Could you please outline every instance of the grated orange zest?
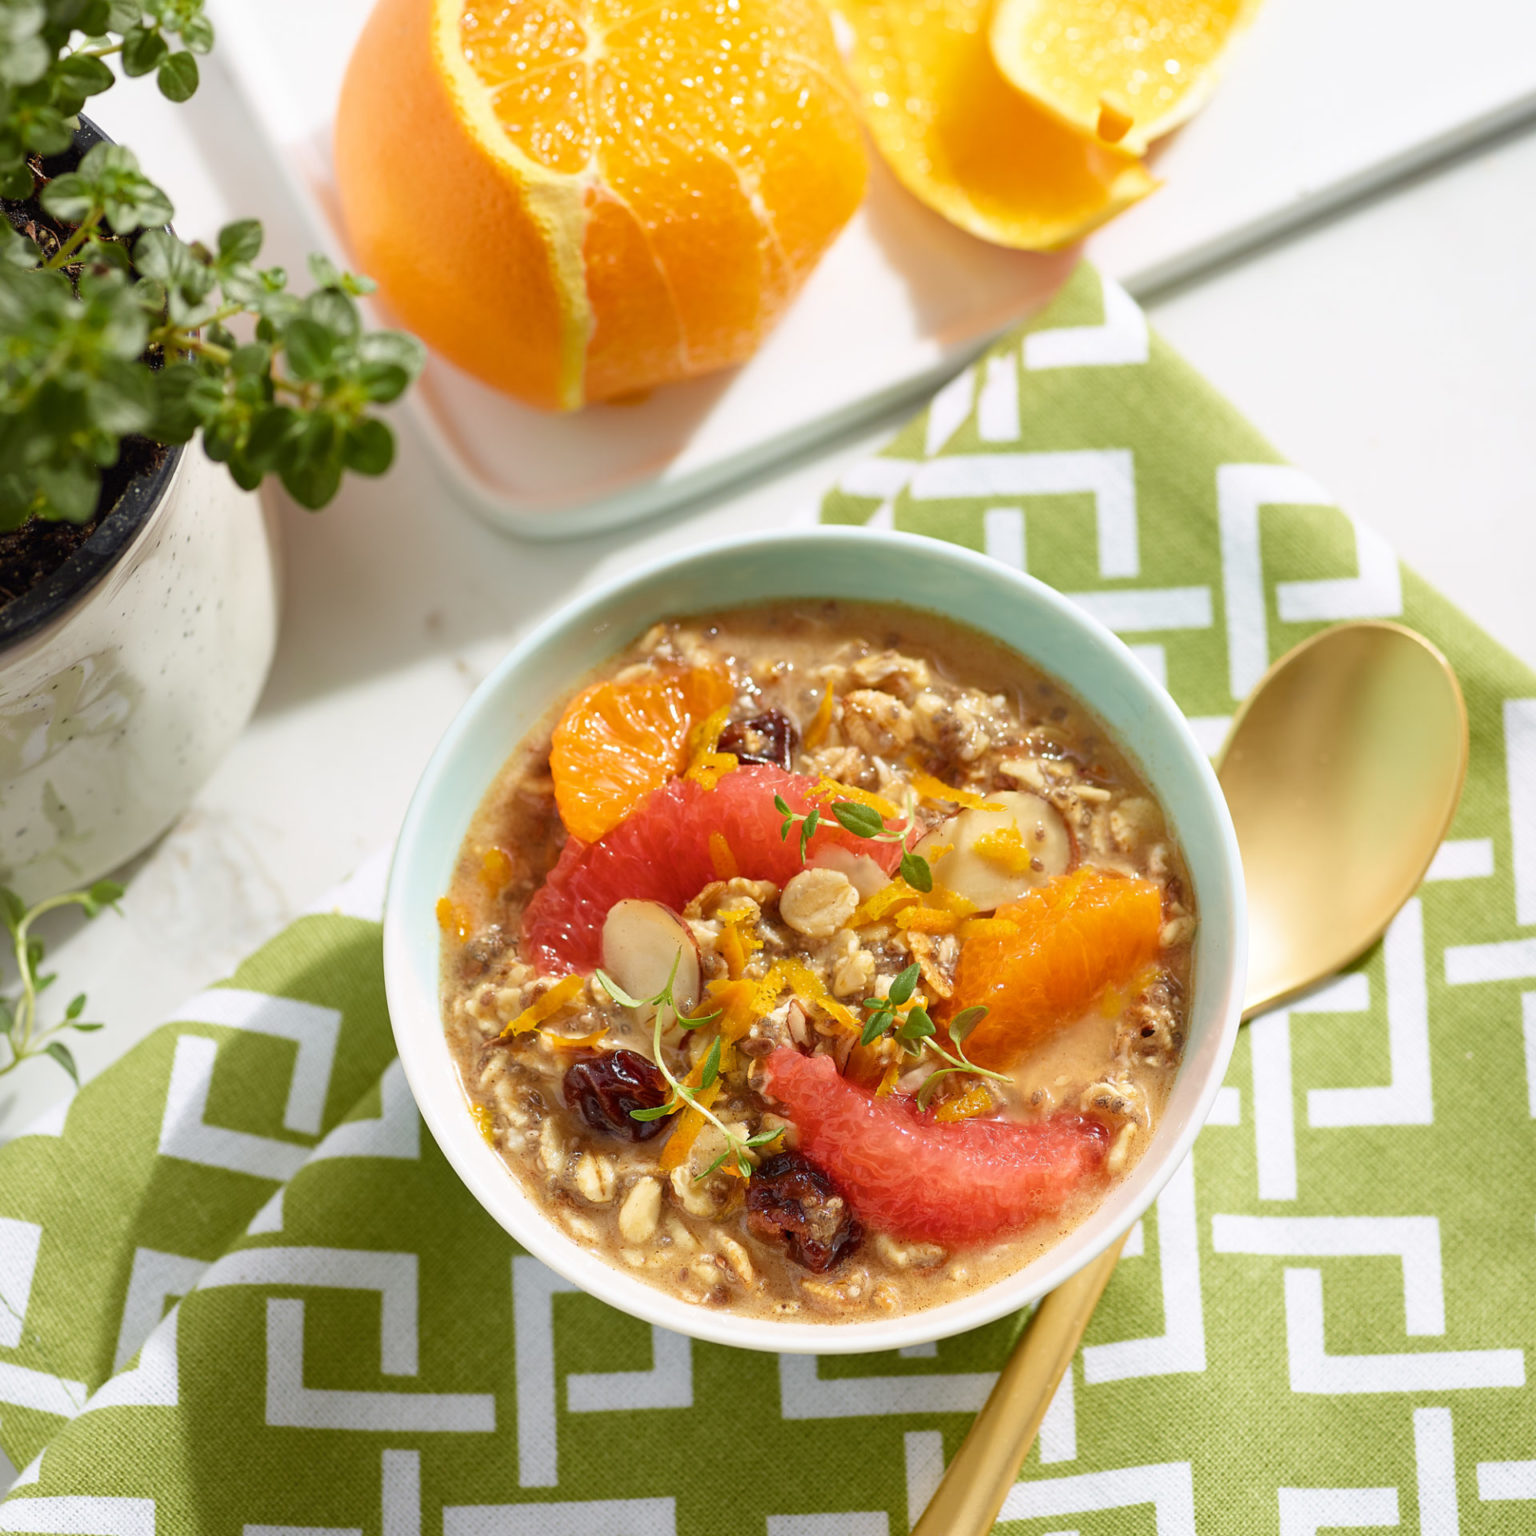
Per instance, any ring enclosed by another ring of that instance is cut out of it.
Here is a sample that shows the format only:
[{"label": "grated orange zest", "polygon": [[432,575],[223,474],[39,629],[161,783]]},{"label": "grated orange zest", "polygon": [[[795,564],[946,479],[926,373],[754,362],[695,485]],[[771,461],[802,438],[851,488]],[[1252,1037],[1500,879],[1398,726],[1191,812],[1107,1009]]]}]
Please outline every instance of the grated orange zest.
[{"label": "grated orange zest", "polygon": [[989,1110],[993,1104],[991,1094],[978,1083],[960,1097],[943,1101],[934,1111],[934,1119],[943,1123],[950,1123],[980,1115]]},{"label": "grated orange zest", "polygon": [[807,750],[813,750],[819,747],[825,739],[831,726],[834,704],[834,696],[832,686],[829,682],[816,711],[803,736],[803,744]]},{"label": "grated orange zest", "polygon": [[1023,875],[1031,872],[1034,856],[1016,825],[1007,825],[979,836],[972,845],[978,855],[1010,875]]},{"label": "grated orange zest", "polygon": [[900,1075],[900,1067],[893,1062],[886,1070],[875,1092],[875,1097],[882,1097],[889,1096],[894,1090]]},{"label": "grated orange zest", "polygon": [[699,755],[688,768],[685,777],[700,784],[706,790],[712,790],[723,776],[738,769],[739,761],[734,754],[710,752]]},{"label": "grated orange zest", "polygon": [[689,734],[688,747],[691,755],[696,759],[702,755],[716,752],[719,740],[731,713],[732,702],[728,701],[694,724]]},{"label": "grated orange zest", "polygon": [[908,779],[913,789],[925,800],[953,803],[964,808],[994,811],[1003,809],[1002,805],[987,800],[979,794],[948,785],[934,776],[918,768],[908,770]]},{"label": "grated orange zest", "polygon": [[989,917],[974,917],[962,923],[958,931],[962,941],[986,938],[1003,938],[1017,929],[1015,924],[1006,919]]},{"label": "grated orange zest", "polygon": [[710,831],[708,841],[709,856],[717,879],[728,880],[739,876],[739,864],[731,847],[724,834],[718,831]]},{"label": "grated orange zest", "polygon": [[436,902],[435,913],[440,929],[462,943],[467,939],[471,930],[471,920],[464,908],[447,896],[443,896]]},{"label": "grated orange zest", "polygon": [[540,1029],[541,1035],[557,1050],[575,1051],[596,1048],[602,1040],[606,1032],[606,1028],[599,1028],[596,1032],[580,1037],[572,1037],[559,1034],[546,1029]]},{"label": "grated orange zest", "polygon": [[[683,1165],[706,1122],[705,1116],[696,1107],[689,1105],[661,1151],[659,1165],[663,1171],[669,1172]],[[710,1088],[697,1091],[696,1100],[706,1108],[711,1107],[724,1085],[718,1078]]]},{"label": "grated orange zest", "polygon": [[966,919],[963,915],[927,906],[913,906],[898,912],[895,919],[896,925],[901,931],[943,935],[957,932]]},{"label": "grated orange zest", "polygon": [[511,1038],[535,1028],[557,1013],[576,997],[584,986],[584,977],[572,973],[558,982],[515,1017],[503,1030],[499,1038]]},{"label": "grated orange zest", "polygon": [[921,894],[899,877],[874,893],[858,907],[849,919],[849,927],[859,928],[884,919],[901,906],[921,901]]},{"label": "grated orange zest", "polygon": [[852,801],[876,810],[883,818],[894,818],[900,814],[898,808],[889,800],[875,793],[823,776],[809,793],[809,798],[831,801]]},{"label": "grated orange zest", "polygon": [[738,978],[719,978],[706,984],[712,1000],[723,1010],[718,1032],[730,1043],[745,1036],[764,1010],[759,1005],[764,982]]},{"label": "grated orange zest", "polygon": [[486,849],[481,858],[480,878],[483,885],[490,891],[499,892],[510,882],[515,871],[515,867],[510,856],[498,846],[492,845]]},{"label": "grated orange zest", "polygon": [[769,974],[777,973],[789,985],[801,1002],[820,1008],[842,1026],[857,1033],[861,1031],[861,1025],[852,1012],[832,996],[818,977],[801,961],[791,958],[776,961]]},{"label": "grated orange zest", "polygon": [[473,1104],[470,1108],[471,1117],[482,1139],[489,1145],[494,1146],[495,1142],[494,1125],[494,1116],[488,1108],[481,1104]]}]

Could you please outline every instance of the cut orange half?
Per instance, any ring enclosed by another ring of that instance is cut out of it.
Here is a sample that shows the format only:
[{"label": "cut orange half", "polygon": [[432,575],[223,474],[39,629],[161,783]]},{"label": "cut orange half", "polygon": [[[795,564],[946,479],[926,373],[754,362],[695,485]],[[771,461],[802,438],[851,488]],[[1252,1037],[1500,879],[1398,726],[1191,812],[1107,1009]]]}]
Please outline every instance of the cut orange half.
[{"label": "cut orange half", "polygon": [[998,67],[1011,84],[1069,127],[1139,154],[1156,138],[1184,122],[1213,90],[1226,46],[1257,10],[1257,0],[1054,0],[997,0],[990,24],[991,51]]},{"label": "cut orange half", "polygon": [[1046,251],[1070,244],[1154,188],[1155,182],[1135,157],[1076,133],[1011,86],[993,62],[987,35],[988,0],[836,0],[836,12],[847,24],[854,38],[850,66],[874,140],[899,179],[924,202],[970,233],[1002,245]]},{"label": "cut orange half", "polygon": [[866,171],[856,104],[842,74],[826,15],[815,0],[378,0],[350,61],[338,107],[334,156],[343,217],[355,255],[398,317],[450,360],[493,386],[538,406],[567,409],[738,363],[756,347],[861,199]]}]

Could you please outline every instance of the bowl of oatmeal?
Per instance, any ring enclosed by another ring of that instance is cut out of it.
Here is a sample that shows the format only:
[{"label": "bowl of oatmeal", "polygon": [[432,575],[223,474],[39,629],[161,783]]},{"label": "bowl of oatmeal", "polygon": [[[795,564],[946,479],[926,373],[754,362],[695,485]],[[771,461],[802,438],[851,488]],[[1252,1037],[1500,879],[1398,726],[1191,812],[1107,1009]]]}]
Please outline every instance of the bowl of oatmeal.
[{"label": "bowl of oatmeal", "polygon": [[1177,709],[1121,642],[1047,586],[961,547],[900,534],[818,529],[735,540],[668,559],[584,596],[530,633],[480,686],[433,755],[407,813],[391,871],[383,937],[390,1012],[407,1078],[434,1137],[471,1192],[523,1247],[590,1293],[647,1321],[704,1339],[769,1350],[832,1353],[900,1348],[975,1327],[1039,1298],[1136,1221],[1191,1145],[1223,1076],[1242,1007],[1246,922],[1237,846],[1215,776]]}]

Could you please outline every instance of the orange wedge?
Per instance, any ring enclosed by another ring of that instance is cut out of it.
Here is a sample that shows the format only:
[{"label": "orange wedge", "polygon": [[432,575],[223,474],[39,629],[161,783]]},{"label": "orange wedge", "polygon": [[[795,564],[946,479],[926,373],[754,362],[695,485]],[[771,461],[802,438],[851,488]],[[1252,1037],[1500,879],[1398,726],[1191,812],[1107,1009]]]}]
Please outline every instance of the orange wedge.
[{"label": "orange wedge", "polygon": [[996,928],[964,941],[956,971],[950,1013],[981,1004],[990,1010],[965,1039],[966,1053],[980,1065],[1005,1070],[1043,1038],[1080,1017],[1108,987],[1128,985],[1158,953],[1162,921],[1160,891],[1152,882],[1108,875],[1088,866],[1046,882],[1019,902],[998,910]]},{"label": "orange wedge", "polygon": [[568,831],[585,842],[594,842],[620,823],[638,804],[687,766],[691,736],[697,725],[730,700],[733,690],[729,674],[722,669],[654,667],[632,678],[596,684],[580,692],[567,706],[553,733],[550,762],[557,808]]},{"label": "orange wedge", "polygon": [[957,225],[988,241],[1017,248],[1049,250],[1071,243],[1155,188],[1155,181],[1135,156],[1074,131],[1012,86],[995,65],[988,42],[989,0],[835,0],[835,9],[853,35],[850,71],[864,103],[866,121],[880,150],[898,177],[916,196]]},{"label": "orange wedge", "polygon": [[1107,5],[1101,0],[997,0],[990,23],[991,51],[999,69],[1016,88],[1072,129],[1142,154],[1149,142],[1182,123],[1204,102],[1214,87],[1225,47],[1257,9],[1256,0],[1119,0]]},{"label": "orange wedge", "polygon": [[453,362],[491,385],[537,406],[569,409],[737,363],[756,347],[861,199],[866,169],[856,104],[843,76],[826,14],[813,0],[378,0],[352,55],[339,100],[334,146],[341,209],[354,254],[399,318]]}]

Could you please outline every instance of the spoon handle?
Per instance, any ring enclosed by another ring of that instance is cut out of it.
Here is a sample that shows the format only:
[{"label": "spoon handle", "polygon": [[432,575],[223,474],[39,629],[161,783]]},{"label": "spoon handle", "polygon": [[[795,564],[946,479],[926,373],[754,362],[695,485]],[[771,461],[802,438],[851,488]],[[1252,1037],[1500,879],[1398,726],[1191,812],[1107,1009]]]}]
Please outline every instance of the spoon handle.
[{"label": "spoon handle", "polygon": [[987,1536],[1030,1448],[1062,1376],[1069,1367],[1093,1311],[1116,1266],[1124,1241],[1124,1237],[1045,1297],[1004,1366],[993,1389],[958,1450],[911,1536]]}]

